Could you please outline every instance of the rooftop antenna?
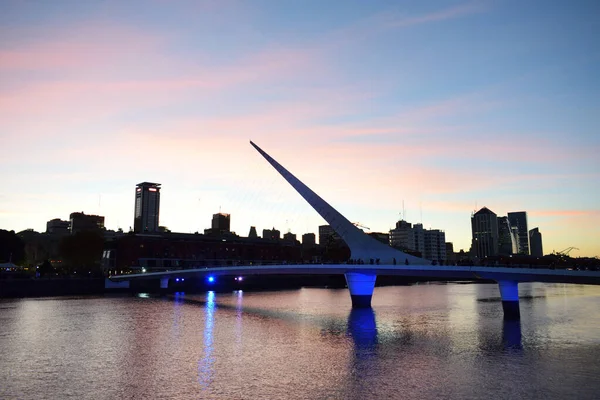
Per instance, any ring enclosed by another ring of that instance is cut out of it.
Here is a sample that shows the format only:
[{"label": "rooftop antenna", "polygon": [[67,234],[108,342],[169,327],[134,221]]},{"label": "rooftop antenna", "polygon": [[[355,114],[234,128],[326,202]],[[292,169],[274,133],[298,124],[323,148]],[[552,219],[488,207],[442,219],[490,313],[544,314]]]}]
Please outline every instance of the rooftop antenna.
[{"label": "rooftop antenna", "polygon": [[402,219],[405,220],[406,220],[405,213],[405,209],[404,200],[402,200]]},{"label": "rooftop antenna", "polygon": [[422,216],[422,202],[420,202],[420,220],[421,224],[423,223]]}]

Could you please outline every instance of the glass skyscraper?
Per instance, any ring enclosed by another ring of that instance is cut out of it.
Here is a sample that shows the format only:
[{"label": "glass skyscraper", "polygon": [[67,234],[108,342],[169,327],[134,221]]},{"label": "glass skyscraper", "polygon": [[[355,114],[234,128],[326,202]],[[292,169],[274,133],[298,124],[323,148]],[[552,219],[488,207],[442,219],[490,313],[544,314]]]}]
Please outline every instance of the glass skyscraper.
[{"label": "glass skyscraper", "polygon": [[517,254],[529,255],[529,233],[527,221],[527,214],[524,210],[519,212],[508,212],[508,218],[511,228],[514,229],[516,234]]},{"label": "glass skyscraper", "polygon": [[472,254],[478,258],[482,259],[486,257],[494,256],[498,255],[499,246],[498,245],[498,220],[497,215],[486,207],[482,208],[471,216],[472,234]]}]

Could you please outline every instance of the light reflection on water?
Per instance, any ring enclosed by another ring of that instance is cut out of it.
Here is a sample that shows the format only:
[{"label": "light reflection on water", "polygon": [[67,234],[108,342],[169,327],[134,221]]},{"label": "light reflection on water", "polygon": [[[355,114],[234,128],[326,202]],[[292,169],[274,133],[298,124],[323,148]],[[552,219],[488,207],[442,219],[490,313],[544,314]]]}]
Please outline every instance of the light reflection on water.
[{"label": "light reflection on water", "polygon": [[212,355],[213,351],[213,330],[215,306],[215,294],[212,290],[206,294],[205,313],[204,341],[203,354],[199,363],[198,368],[199,373],[198,379],[200,386],[203,390],[207,389],[212,382],[213,366],[214,360]]},{"label": "light reflection on water", "polygon": [[298,399],[435,398],[598,398],[600,366],[600,314],[597,306],[600,299],[600,286],[521,284],[521,321],[503,321],[501,304],[496,285],[431,284],[410,286],[376,288],[372,309],[351,309],[347,290],[302,289],[298,291],[210,293],[199,295],[178,294],[168,297],[51,298],[0,301],[0,398],[213,398],[217,399],[274,398]]}]

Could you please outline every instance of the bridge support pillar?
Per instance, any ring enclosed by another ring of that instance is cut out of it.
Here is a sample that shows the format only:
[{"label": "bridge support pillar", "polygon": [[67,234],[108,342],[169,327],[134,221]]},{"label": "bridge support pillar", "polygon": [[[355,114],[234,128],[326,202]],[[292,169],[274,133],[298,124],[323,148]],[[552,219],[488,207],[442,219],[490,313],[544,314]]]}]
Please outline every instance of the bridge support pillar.
[{"label": "bridge support pillar", "polygon": [[520,320],[519,296],[518,295],[518,281],[499,280],[498,283],[501,296],[504,315],[504,320]]},{"label": "bridge support pillar", "polygon": [[161,279],[160,280],[160,288],[163,289],[168,289],[169,285],[169,278],[163,278]]},{"label": "bridge support pillar", "polygon": [[376,279],[376,274],[352,272],[349,272],[344,275],[350,292],[353,308],[371,308],[371,300],[375,285]]}]

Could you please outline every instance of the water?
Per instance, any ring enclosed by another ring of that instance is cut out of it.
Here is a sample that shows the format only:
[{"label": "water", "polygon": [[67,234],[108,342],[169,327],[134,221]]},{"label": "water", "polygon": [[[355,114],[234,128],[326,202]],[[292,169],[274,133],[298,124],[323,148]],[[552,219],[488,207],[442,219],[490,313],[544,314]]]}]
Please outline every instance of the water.
[{"label": "water", "polygon": [[415,399],[438,398],[469,399],[561,399],[570,398],[587,399],[600,398],[600,286],[520,284],[522,323],[503,323],[497,285],[473,284],[431,284],[410,286],[376,288],[372,310],[352,310],[347,290],[308,289],[261,293],[214,293],[156,298],[145,296],[0,300],[0,399],[360,399]]}]

